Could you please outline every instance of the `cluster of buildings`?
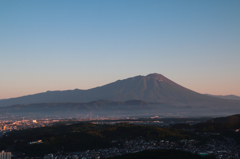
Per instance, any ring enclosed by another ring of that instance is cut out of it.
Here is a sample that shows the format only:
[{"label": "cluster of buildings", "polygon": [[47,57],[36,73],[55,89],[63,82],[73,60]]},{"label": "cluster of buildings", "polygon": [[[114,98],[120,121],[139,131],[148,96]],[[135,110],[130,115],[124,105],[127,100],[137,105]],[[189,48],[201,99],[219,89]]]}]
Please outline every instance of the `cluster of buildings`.
[{"label": "cluster of buildings", "polygon": [[212,154],[216,156],[217,158],[222,159],[228,159],[230,158],[235,159],[239,159],[240,157],[240,146],[236,144],[236,142],[235,140],[231,138],[224,137],[223,136],[224,140],[218,140],[214,139],[210,140],[207,144],[197,147],[198,152],[203,155],[208,154]]},{"label": "cluster of buildings", "polygon": [[0,132],[4,133],[3,134],[10,131],[16,130],[20,130],[32,128],[36,128],[41,127],[50,126],[54,125],[52,124],[60,121],[58,120],[24,120],[24,119],[20,121],[4,121],[0,122]]},{"label": "cluster of buildings", "polygon": [[31,145],[34,144],[39,144],[43,143],[42,140],[39,140],[35,141],[29,142],[27,143]]},{"label": "cluster of buildings", "polygon": [[200,122],[202,121],[191,121],[179,122],[169,121],[151,120],[125,120],[127,119],[119,120],[114,120],[103,118],[99,119],[98,121],[94,121],[95,119],[71,119],[39,119],[41,120],[31,119],[26,120],[25,121],[24,116],[22,120],[6,120],[0,121],[0,137],[6,133],[10,131],[16,130],[20,130],[32,128],[36,128],[48,126],[52,126],[53,124],[61,121],[62,122],[75,122],[90,121],[95,124],[111,124],[122,123],[127,122],[131,124],[142,124],[151,125],[168,126],[171,124],[182,123],[195,124]]},{"label": "cluster of buildings", "polygon": [[2,151],[1,153],[0,151],[0,159],[11,159],[11,152],[6,152]]},{"label": "cluster of buildings", "polygon": [[[78,152],[59,152],[55,154],[48,154],[43,157],[46,159],[93,159],[91,158],[97,159],[123,155],[123,154],[134,153],[146,150],[159,149],[174,149],[186,151],[190,152],[194,154],[198,154],[203,156],[213,154],[219,159],[226,159],[231,158],[236,159],[240,159],[240,148],[233,139],[224,137],[224,140],[211,139],[208,143],[201,146],[196,146],[199,142],[196,140],[185,140],[173,141],[159,140],[147,141],[141,137],[135,140],[117,140],[111,141],[120,146],[106,149],[90,150]],[[48,126],[52,126],[53,124],[63,120],[51,120],[47,119],[43,120],[24,120],[25,119],[18,121],[4,121],[0,122],[0,136],[10,131],[15,130],[19,130],[31,128],[35,128]],[[130,123],[136,124],[161,125],[168,126],[174,122],[156,121],[127,121]],[[11,159],[11,152],[0,152],[0,159]],[[97,124],[114,124],[126,121],[101,121]],[[42,143],[42,140],[29,142],[28,144],[38,144]],[[203,136],[214,135],[221,135],[217,133],[199,134]],[[185,123],[193,124],[200,121],[185,121]],[[235,133],[239,133],[239,129],[237,129]],[[174,123],[179,123],[175,121]]]},{"label": "cluster of buildings", "polygon": [[186,151],[204,156],[205,155],[215,155],[219,159],[230,159],[228,158],[239,159],[240,157],[240,146],[237,146],[235,141],[230,138],[225,138],[225,140],[215,140],[213,139],[206,144],[200,146],[196,146],[196,144],[200,143],[196,140],[187,140],[187,139],[176,141],[170,141],[162,140],[158,141],[154,140],[150,141],[147,141],[142,138],[139,138],[135,140],[124,140],[126,141],[119,140],[111,141],[117,144],[122,146],[105,149],[91,150],[80,152],[67,152],[69,153],[64,152],[55,154],[49,154],[44,156],[44,159],[93,159],[91,158],[97,159],[123,155],[123,154],[134,153],[146,150],[161,149],[174,149]]}]

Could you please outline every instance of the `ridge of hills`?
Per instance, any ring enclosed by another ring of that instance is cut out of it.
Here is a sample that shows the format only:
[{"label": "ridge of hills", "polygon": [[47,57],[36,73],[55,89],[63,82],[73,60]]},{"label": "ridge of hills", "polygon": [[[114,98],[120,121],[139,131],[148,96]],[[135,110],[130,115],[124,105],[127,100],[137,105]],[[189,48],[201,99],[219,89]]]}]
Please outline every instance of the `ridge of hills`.
[{"label": "ridge of hills", "polygon": [[6,118],[13,116],[19,117],[20,116],[30,116],[36,118],[49,117],[54,118],[65,117],[63,118],[70,117],[78,117],[82,118],[93,117],[91,118],[100,117],[122,117],[126,115],[130,116],[135,115],[147,114],[148,115],[156,112],[158,103],[151,103],[139,100],[129,100],[124,102],[120,101],[100,100],[89,102],[68,102],[46,103],[23,104],[11,105],[13,106],[0,107],[0,116]]},{"label": "ridge of hills", "polygon": [[215,118],[209,121],[209,122],[220,123],[231,123],[240,122],[240,114],[236,114],[234,115],[233,115],[225,117],[221,117]]},{"label": "ridge of hills", "polygon": [[240,100],[240,96],[232,95],[218,95],[204,94],[206,95],[220,98],[225,99],[236,100]]},{"label": "ridge of hills", "polygon": [[4,99],[0,101],[0,107],[13,105],[20,104],[45,103],[74,102],[76,103],[81,102],[87,102],[99,100],[99,99],[117,101],[140,100],[148,102],[152,102],[172,104],[183,105],[189,104],[196,105],[209,105],[213,106],[220,105],[224,106],[229,105],[240,106],[240,102],[213,97],[195,92],[180,85],[172,81],[160,74],[153,73],[146,76],[137,76],[121,80],[116,81],[102,86],[86,90],[74,89],[76,90],[56,91],[49,91],[41,93],[19,97],[16,98]]},{"label": "ridge of hills", "polygon": [[36,108],[40,107],[44,108],[57,107],[82,107],[99,106],[126,106],[133,105],[137,106],[142,105],[146,105],[155,104],[153,103],[149,103],[144,101],[138,100],[129,100],[124,102],[120,101],[101,100],[95,100],[97,101],[88,102],[84,103],[86,102],[78,103],[70,102],[52,103],[44,103],[26,104],[19,104],[6,107],[2,107],[2,109],[5,108],[17,109],[30,107],[32,108]]}]

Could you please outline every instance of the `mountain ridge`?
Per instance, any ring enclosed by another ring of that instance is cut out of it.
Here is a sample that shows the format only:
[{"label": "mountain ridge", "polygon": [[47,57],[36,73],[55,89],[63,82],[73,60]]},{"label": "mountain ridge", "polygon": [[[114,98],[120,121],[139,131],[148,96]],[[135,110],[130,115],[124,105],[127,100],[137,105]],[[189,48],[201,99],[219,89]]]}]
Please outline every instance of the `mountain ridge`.
[{"label": "mountain ridge", "polygon": [[48,103],[41,103],[23,104],[18,104],[6,107],[0,107],[3,108],[15,108],[34,107],[52,107],[57,106],[62,107],[75,106],[73,107],[90,106],[121,106],[136,105],[134,106],[142,105],[146,105],[157,104],[155,103],[150,103],[140,100],[136,100],[120,101],[102,100],[95,100],[97,101],[85,102],[81,102],[77,103],[73,102],[66,102]]},{"label": "mountain ridge", "polygon": [[210,120],[209,122],[220,123],[229,123],[240,122],[240,114],[236,114],[229,116],[225,117],[221,117],[215,118]]},{"label": "mountain ridge", "polygon": [[135,100],[140,100],[148,102],[170,103],[173,104],[194,104],[198,105],[209,104],[217,105],[226,104],[230,101],[218,98],[205,95],[195,92],[176,83],[167,78],[160,74],[154,73],[146,76],[140,76],[131,77],[126,79],[120,80],[98,87],[93,88],[86,90],[76,89],[72,90],[58,91],[49,91],[36,94],[19,97],[15,98],[5,99],[0,101],[0,107],[5,106],[9,106],[17,104],[45,103],[66,102],[88,102],[97,100],[101,99],[106,100],[120,101]]},{"label": "mountain ridge", "polygon": [[236,100],[240,100],[240,96],[232,95],[233,94],[229,95],[218,95],[204,94],[206,95],[215,97],[225,99]]}]

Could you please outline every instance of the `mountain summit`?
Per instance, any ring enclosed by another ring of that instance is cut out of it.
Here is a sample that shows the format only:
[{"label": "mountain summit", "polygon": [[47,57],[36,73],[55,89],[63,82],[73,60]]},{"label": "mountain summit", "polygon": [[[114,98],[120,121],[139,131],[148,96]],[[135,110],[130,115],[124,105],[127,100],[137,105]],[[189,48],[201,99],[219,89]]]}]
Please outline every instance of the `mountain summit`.
[{"label": "mountain summit", "polygon": [[206,96],[208,95],[203,95],[183,87],[160,74],[155,73],[144,76],[137,76],[121,80],[116,81],[112,83],[99,87],[94,88],[86,90],[78,90],[80,89],[61,91],[49,91],[42,93],[20,97],[2,100],[0,102],[0,106],[8,106],[18,104],[45,103],[64,102],[88,102],[101,99],[106,100],[124,101],[131,100],[141,100],[149,102],[172,103],[192,104],[201,103],[221,103],[227,100]]},{"label": "mountain summit", "polygon": [[98,88],[94,88],[93,90],[98,90],[96,91],[104,92],[104,96],[100,98],[105,98],[113,100],[122,100],[120,101],[136,99],[137,100],[142,100],[150,102],[181,102],[185,103],[192,102],[200,102],[204,100],[208,100],[213,98],[208,98],[207,96],[200,94],[183,87],[167,78],[160,74],[154,73],[155,74],[150,74],[146,76],[138,76],[122,80],[120,80]]}]

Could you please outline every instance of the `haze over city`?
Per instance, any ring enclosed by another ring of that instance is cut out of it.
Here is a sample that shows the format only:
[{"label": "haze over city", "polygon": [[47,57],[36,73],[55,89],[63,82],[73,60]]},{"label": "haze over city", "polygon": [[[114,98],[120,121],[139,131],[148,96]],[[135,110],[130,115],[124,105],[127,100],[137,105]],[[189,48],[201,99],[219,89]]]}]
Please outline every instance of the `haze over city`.
[{"label": "haze over city", "polygon": [[179,84],[194,91],[205,94],[224,95],[232,94],[240,96],[240,29],[240,1],[236,0],[226,1],[221,0],[181,1],[135,0],[129,1],[125,0],[87,1],[64,1],[60,0],[50,1],[34,1],[28,0],[22,1],[12,0],[14,1],[0,0],[0,99],[5,99],[43,92],[50,90],[89,89],[119,80],[139,75],[147,75],[151,73],[159,73]]}]

